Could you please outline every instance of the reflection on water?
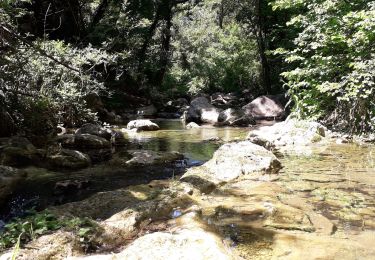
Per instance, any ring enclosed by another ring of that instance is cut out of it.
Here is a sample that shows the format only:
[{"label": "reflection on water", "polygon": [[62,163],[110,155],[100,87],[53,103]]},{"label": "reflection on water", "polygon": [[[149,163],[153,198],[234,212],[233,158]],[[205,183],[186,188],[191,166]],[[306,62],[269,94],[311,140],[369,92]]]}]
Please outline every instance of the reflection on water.
[{"label": "reflection on water", "polygon": [[166,121],[156,121],[162,130],[153,132],[143,132],[139,133],[127,132],[126,135],[131,141],[134,148],[140,147],[156,151],[177,151],[184,154],[188,158],[192,160],[204,161],[209,160],[212,156],[214,151],[220,146],[219,142],[209,141],[212,139],[216,139],[225,142],[244,139],[249,131],[249,128],[215,128],[211,126],[205,126],[195,129],[185,129],[183,124],[178,120],[170,120]]}]

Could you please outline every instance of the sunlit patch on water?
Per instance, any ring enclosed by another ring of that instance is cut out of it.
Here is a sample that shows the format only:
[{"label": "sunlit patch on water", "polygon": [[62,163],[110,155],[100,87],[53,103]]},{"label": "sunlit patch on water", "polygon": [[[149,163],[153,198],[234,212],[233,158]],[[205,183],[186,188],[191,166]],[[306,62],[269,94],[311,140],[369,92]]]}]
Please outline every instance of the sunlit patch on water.
[{"label": "sunlit patch on water", "polygon": [[[374,156],[375,146],[363,147],[351,144],[334,144],[323,147],[319,147],[299,156],[287,155],[279,157],[284,167],[276,179],[266,175],[258,181],[275,183],[285,188],[285,194],[277,194],[281,200],[284,195],[293,195],[311,205],[314,211],[323,215],[335,224],[340,232],[347,234],[375,229],[375,160]],[[200,165],[211,158],[215,150],[224,142],[244,139],[250,128],[221,128],[205,127],[198,129],[185,130],[179,121],[160,121],[161,131],[136,133],[129,137],[131,146],[124,149],[143,149],[161,152],[176,151],[185,155],[186,159],[167,167],[139,167],[131,169],[121,168],[115,168],[105,164],[72,173],[34,169],[30,175],[27,184],[13,199],[7,214],[20,215],[18,212],[29,206],[30,198],[36,198],[37,202],[44,201],[43,207],[55,204],[57,198],[53,196],[53,188],[58,181],[71,180],[90,179],[90,185],[80,193],[71,194],[64,198],[60,203],[82,199],[98,191],[112,190],[142,183],[147,183],[155,179],[171,179],[180,174],[184,173],[187,168]],[[264,194],[259,195],[259,210],[257,211],[251,201],[246,199],[256,195],[251,193],[256,187],[246,185],[246,190],[241,190],[244,194],[238,193],[237,187],[226,190],[221,194],[213,195],[216,201],[227,206],[220,209],[212,209],[208,207],[203,209],[203,218],[207,225],[215,227],[221,233],[225,243],[243,257],[247,259],[269,259],[272,254],[272,233],[265,233],[265,228],[255,228],[254,223],[260,223],[277,210],[274,201],[268,202]],[[182,209],[178,208],[168,213],[168,217],[176,221],[184,214]],[[164,230],[164,226],[155,225],[155,230]],[[212,203],[212,198],[208,197],[207,204]],[[36,201],[31,199],[33,205]]]},{"label": "sunlit patch on water", "polygon": [[361,146],[353,144],[344,144],[340,145],[334,144],[327,147],[324,152],[319,151],[308,157],[300,157],[288,156],[281,158],[284,167],[281,173],[282,184],[294,193],[301,197],[305,197],[307,201],[315,205],[316,210],[320,212],[335,223],[339,229],[346,231],[374,230],[373,222],[375,218],[375,189],[375,164],[374,157],[375,147],[371,146]]}]

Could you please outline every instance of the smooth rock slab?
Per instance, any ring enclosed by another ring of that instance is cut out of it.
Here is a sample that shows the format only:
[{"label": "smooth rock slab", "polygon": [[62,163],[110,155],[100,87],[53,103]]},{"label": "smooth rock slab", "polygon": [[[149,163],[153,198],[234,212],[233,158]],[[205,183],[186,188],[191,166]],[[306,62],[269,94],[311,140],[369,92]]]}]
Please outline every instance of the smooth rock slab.
[{"label": "smooth rock slab", "polygon": [[273,153],[260,146],[247,141],[238,142],[228,143],[222,146],[214,153],[213,158],[203,165],[201,166],[190,169],[182,176],[181,180],[200,186],[205,189],[210,188],[221,183],[233,181],[240,177],[249,177],[267,174],[276,174],[281,168],[281,164],[280,162]]},{"label": "smooth rock slab", "polygon": [[133,120],[128,123],[127,128],[129,130],[133,130],[134,128],[137,132],[140,131],[156,131],[160,129],[160,127],[156,124],[149,120]]},{"label": "smooth rock slab", "polygon": [[322,141],[326,135],[325,127],[320,124],[316,122],[308,121],[301,121],[294,119],[287,119],[286,121],[274,124],[273,126],[266,126],[254,131],[250,132],[247,138],[249,140],[252,142],[267,148],[268,149],[276,149],[281,150],[302,152],[306,149],[309,154],[307,146]]},{"label": "smooth rock slab", "polygon": [[208,260],[213,259],[217,260],[242,259],[238,257],[224,245],[221,238],[212,232],[207,232],[204,227],[199,221],[195,220],[196,215],[193,211],[176,219],[177,228],[172,232],[157,232],[145,235],[137,239],[118,254],[96,255],[79,258],[69,258],[72,259],[83,259],[87,260],[94,259],[112,260],[117,259],[142,259],[146,260],[153,259],[157,260],[174,259],[188,260],[192,259],[197,260]]}]

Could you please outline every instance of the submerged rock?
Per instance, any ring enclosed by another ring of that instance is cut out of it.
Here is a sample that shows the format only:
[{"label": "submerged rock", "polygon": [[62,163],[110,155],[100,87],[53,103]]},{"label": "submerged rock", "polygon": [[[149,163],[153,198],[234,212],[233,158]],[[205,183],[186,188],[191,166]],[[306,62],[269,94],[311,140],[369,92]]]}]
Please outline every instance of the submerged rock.
[{"label": "submerged rock", "polygon": [[156,124],[149,120],[133,120],[128,123],[127,128],[129,130],[133,130],[134,128],[137,132],[142,131],[156,131],[160,129],[160,127]]},{"label": "submerged rock", "polygon": [[71,195],[72,193],[76,193],[81,190],[86,188],[90,185],[90,181],[88,180],[63,180],[65,181],[60,181],[55,184],[54,190],[54,194],[57,195]]},{"label": "submerged rock", "polygon": [[208,191],[216,185],[225,182],[229,182],[235,180],[240,177],[257,178],[262,175],[267,174],[276,174],[281,168],[281,164],[280,162],[273,153],[260,146],[247,141],[243,141],[241,142],[235,142],[226,144],[222,146],[214,153],[213,158],[203,165],[202,166],[189,169],[181,178],[182,181],[189,182],[207,191]]},{"label": "submerged rock", "polygon": [[26,175],[25,173],[17,169],[11,167],[5,166],[0,165],[0,206],[4,203],[7,197],[12,194],[13,191]]}]

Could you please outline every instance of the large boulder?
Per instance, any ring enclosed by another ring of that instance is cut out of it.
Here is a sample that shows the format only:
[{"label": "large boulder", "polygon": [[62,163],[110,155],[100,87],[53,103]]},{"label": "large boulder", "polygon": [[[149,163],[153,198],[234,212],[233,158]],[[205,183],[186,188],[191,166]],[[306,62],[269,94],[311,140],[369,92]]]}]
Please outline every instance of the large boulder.
[{"label": "large boulder", "polygon": [[234,142],[225,144],[222,146],[214,153],[213,158],[201,166],[189,169],[181,178],[182,181],[191,183],[199,188],[203,192],[208,192],[214,189],[219,184],[233,181],[241,177],[254,179],[258,179],[265,174],[276,174],[281,168],[281,164],[280,162],[273,153],[260,146],[247,141],[243,141],[239,142]]},{"label": "large boulder", "polygon": [[252,142],[265,147],[268,149],[274,149],[284,151],[297,151],[304,147],[324,140],[324,138],[326,135],[326,128],[317,122],[297,120],[295,119],[288,119],[286,121],[274,124],[273,126],[265,126],[258,129],[250,132],[247,138]]},{"label": "large boulder", "polygon": [[255,125],[256,121],[251,116],[245,115],[245,114],[242,110],[230,108],[225,110],[220,113],[218,119],[218,124],[220,125],[235,126],[240,126],[245,127],[251,125]]},{"label": "large boulder", "polygon": [[107,140],[101,137],[95,135],[87,134],[64,134],[66,135],[57,136],[56,141],[61,144],[62,147],[67,148],[73,148],[78,150],[87,149],[110,149],[111,147],[111,143]]},{"label": "large boulder", "polygon": [[186,229],[182,229],[175,233],[165,232],[157,232],[140,237],[121,252],[117,254],[101,255],[97,255],[86,257],[81,257],[73,258],[70,260],[90,260],[99,259],[104,260],[127,259],[132,259],[145,260],[152,259],[156,260],[173,259],[189,259],[200,260],[213,259],[222,260],[241,259],[235,257],[223,243],[220,237],[211,232],[207,232],[202,229],[192,230]]},{"label": "large boulder", "polygon": [[17,186],[22,180],[25,176],[25,173],[24,173],[17,169],[11,167],[0,165],[0,207],[4,203],[7,197],[12,194],[12,193]]},{"label": "large boulder", "polygon": [[90,157],[88,155],[78,151],[65,149],[61,149],[58,153],[49,155],[47,156],[47,160],[50,166],[50,167],[59,169],[64,168],[62,169],[67,169],[74,170],[83,168],[88,167],[91,163]]},{"label": "large boulder", "polygon": [[112,132],[110,129],[104,128],[99,125],[90,123],[88,123],[83,125],[77,130],[76,130],[75,134],[79,135],[86,134],[94,135],[105,138],[105,139],[110,140],[112,136]]},{"label": "large boulder", "polygon": [[95,135],[104,138],[109,141],[116,146],[124,146],[128,144],[128,143],[124,135],[121,131],[118,131],[102,127],[96,124],[88,123],[89,124],[85,124],[75,132],[76,135],[80,135],[84,134]]},{"label": "large boulder", "polygon": [[190,123],[186,125],[186,129],[196,129],[201,127],[197,124],[198,123],[193,122],[190,122]]},{"label": "large boulder", "polygon": [[285,110],[283,105],[280,101],[280,100],[279,96],[275,96],[270,95],[266,96],[261,96],[257,98],[250,103],[244,106],[243,105],[243,109],[247,115],[254,117],[256,119],[283,119],[285,116]]},{"label": "large boulder", "polygon": [[239,97],[233,93],[226,93],[228,94],[221,93],[217,92],[219,93],[214,93],[211,97],[211,104],[217,107],[224,108],[234,107],[238,106],[239,102]]},{"label": "large boulder", "polygon": [[211,104],[207,98],[203,97],[199,97],[192,100],[190,106],[189,110],[187,112],[185,120],[188,122],[205,123],[214,124],[218,122],[218,118],[221,111],[221,110],[215,107]]},{"label": "large boulder", "polygon": [[29,165],[32,165],[36,163],[40,157],[38,150],[35,147],[28,139],[21,137],[14,137],[10,138],[0,138],[0,164],[6,165],[10,166],[21,167]]},{"label": "large boulder", "polygon": [[127,128],[129,130],[136,130],[137,132],[142,131],[156,131],[160,129],[160,127],[156,124],[149,120],[133,120],[128,123]]},{"label": "large boulder", "polygon": [[125,153],[117,153],[114,157],[110,162],[111,165],[116,166],[126,166],[149,165],[153,165],[170,164],[180,160],[184,160],[184,156],[180,153],[176,152],[157,152],[149,150],[130,150]]}]

